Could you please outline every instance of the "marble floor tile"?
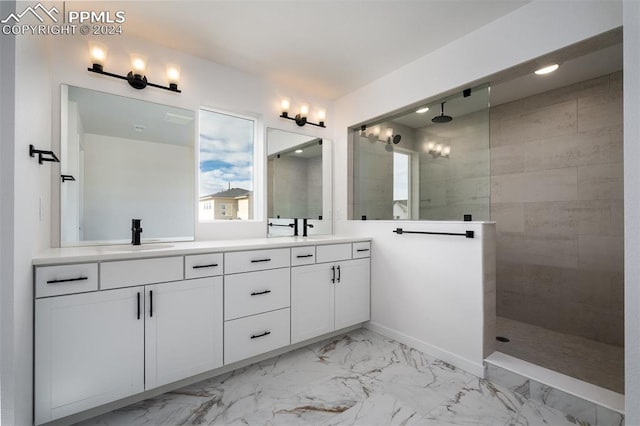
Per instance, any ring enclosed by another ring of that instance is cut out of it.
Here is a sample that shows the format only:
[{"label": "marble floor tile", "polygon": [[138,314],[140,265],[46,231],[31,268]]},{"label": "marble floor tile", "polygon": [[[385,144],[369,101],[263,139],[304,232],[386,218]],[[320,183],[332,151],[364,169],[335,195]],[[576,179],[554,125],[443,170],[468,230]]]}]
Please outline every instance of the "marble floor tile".
[{"label": "marble floor tile", "polygon": [[82,425],[132,426],[143,425],[173,426],[182,425],[457,425],[474,424],[497,425],[572,424],[570,416],[527,400],[509,389],[497,386],[420,352],[368,330],[359,329],[217,377],[197,383],[86,421]]}]

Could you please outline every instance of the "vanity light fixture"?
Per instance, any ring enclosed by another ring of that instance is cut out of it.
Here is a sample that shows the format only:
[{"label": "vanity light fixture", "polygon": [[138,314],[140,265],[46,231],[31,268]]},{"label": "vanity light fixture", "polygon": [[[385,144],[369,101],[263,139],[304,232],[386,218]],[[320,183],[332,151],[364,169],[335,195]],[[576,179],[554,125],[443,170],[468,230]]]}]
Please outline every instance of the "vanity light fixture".
[{"label": "vanity light fixture", "polygon": [[315,123],[308,120],[309,109],[309,105],[305,103],[301,104],[298,113],[293,117],[289,116],[290,105],[290,101],[287,99],[283,99],[281,102],[281,115],[278,117],[289,119],[295,121],[297,125],[301,127],[307,124],[319,127],[325,128],[326,110],[322,109],[318,110],[317,115],[318,119],[318,123]]},{"label": "vanity light fixture", "polygon": [[149,86],[179,93],[182,91],[178,89],[178,83],[180,72],[178,67],[174,65],[170,65],[167,69],[167,75],[170,86],[164,86],[152,83],[148,81],[145,75],[146,67],[146,62],[145,58],[139,55],[131,55],[131,62],[132,70],[125,76],[120,75],[108,72],[103,69],[106,62],[107,53],[107,49],[105,45],[98,43],[92,43],[90,46],[90,54],[92,66],[88,70],[88,71],[120,79],[125,80],[133,87],[139,90]]},{"label": "vanity light fixture", "polygon": [[543,75],[548,74],[553,72],[559,68],[559,65],[557,64],[551,64],[553,65],[546,66],[535,71],[534,73],[537,75]]},{"label": "vanity light fixture", "polygon": [[435,158],[445,158],[449,159],[451,152],[451,147],[447,145],[442,144],[433,142],[428,142],[425,147],[428,154]]},{"label": "vanity light fixture", "polygon": [[371,133],[367,133],[367,125],[362,125],[360,130],[361,132],[361,136],[366,137],[371,143],[380,142],[386,143],[385,150],[391,152],[393,151],[393,145],[397,145],[401,139],[401,135],[395,134],[394,136],[394,128],[387,128],[385,131],[386,140],[379,139],[381,129],[378,125],[373,127]]}]

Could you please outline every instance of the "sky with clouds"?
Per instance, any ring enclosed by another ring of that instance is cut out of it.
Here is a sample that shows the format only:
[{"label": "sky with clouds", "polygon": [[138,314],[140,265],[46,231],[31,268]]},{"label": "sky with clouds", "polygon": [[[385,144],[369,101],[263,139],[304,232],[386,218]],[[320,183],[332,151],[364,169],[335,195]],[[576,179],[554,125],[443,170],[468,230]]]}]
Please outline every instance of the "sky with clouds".
[{"label": "sky with clouds", "polygon": [[200,172],[199,195],[203,196],[226,190],[230,187],[253,190],[254,142],[254,121],[206,110],[200,110]]}]

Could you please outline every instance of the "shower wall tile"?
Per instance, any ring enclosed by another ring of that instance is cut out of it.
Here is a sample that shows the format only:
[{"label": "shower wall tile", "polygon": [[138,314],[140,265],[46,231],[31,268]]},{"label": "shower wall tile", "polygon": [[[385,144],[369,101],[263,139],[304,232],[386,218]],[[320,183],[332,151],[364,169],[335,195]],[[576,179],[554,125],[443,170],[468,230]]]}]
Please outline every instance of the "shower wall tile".
[{"label": "shower wall tile", "polygon": [[489,177],[481,177],[481,178],[449,180],[446,185],[446,202],[449,205],[464,204],[478,204],[489,205]]},{"label": "shower wall tile", "polygon": [[524,203],[494,203],[491,207],[491,220],[496,222],[496,228],[497,232],[524,232]]},{"label": "shower wall tile", "polygon": [[623,125],[622,91],[617,91],[606,94],[582,98],[578,100],[578,129],[581,131],[592,129]]},{"label": "shower wall tile", "polygon": [[578,237],[579,254],[579,266],[586,270],[602,270],[614,272],[622,271],[624,266],[624,240],[623,236],[608,236],[586,235],[582,235]]},{"label": "shower wall tile", "polygon": [[624,281],[623,276],[623,236],[624,232],[623,181],[622,71],[492,108],[490,115],[491,143],[491,219],[497,222],[497,309],[499,315],[559,331],[618,345],[623,344]]},{"label": "shower wall tile", "polygon": [[596,426],[625,426],[625,419],[624,415],[604,407],[598,406],[596,408]]},{"label": "shower wall tile", "polygon": [[613,199],[622,200],[624,195],[623,192],[623,169],[622,164],[605,164],[578,168],[578,197],[582,200],[607,199]]},{"label": "shower wall tile", "polygon": [[496,203],[515,202],[529,202],[552,201],[575,200],[578,196],[578,184],[577,169],[573,168],[568,168],[526,173],[492,176],[491,181],[491,192],[492,202]]},{"label": "shower wall tile", "polygon": [[527,141],[543,139],[570,133],[575,133],[577,129],[577,104],[575,100],[572,100],[541,109],[529,112],[513,117],[503,119],[501,125],[501,136],[505,144],[515,144]]},{"label": "shower wall tile", "polygon": [[491,176],[495,176],[499,175],[508,174],[520,173],[524,172],[524,147],[521,143],[516,145],[509,145],[494,147],[491,149],[490,170]]}]

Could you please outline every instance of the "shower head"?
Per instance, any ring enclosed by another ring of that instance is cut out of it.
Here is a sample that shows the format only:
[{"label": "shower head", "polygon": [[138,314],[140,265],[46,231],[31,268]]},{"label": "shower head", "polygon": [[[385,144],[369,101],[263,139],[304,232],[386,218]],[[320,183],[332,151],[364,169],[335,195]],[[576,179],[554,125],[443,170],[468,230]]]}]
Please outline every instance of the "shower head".
[{"label": "shower head", "polygon": [[453,120],[454,119],[450,116],[444,114],[444,103],[446,102],[442,102],[441,105],[441,114],[432,118],[432,122],[438,124],[443,123],[447,123]]}]

